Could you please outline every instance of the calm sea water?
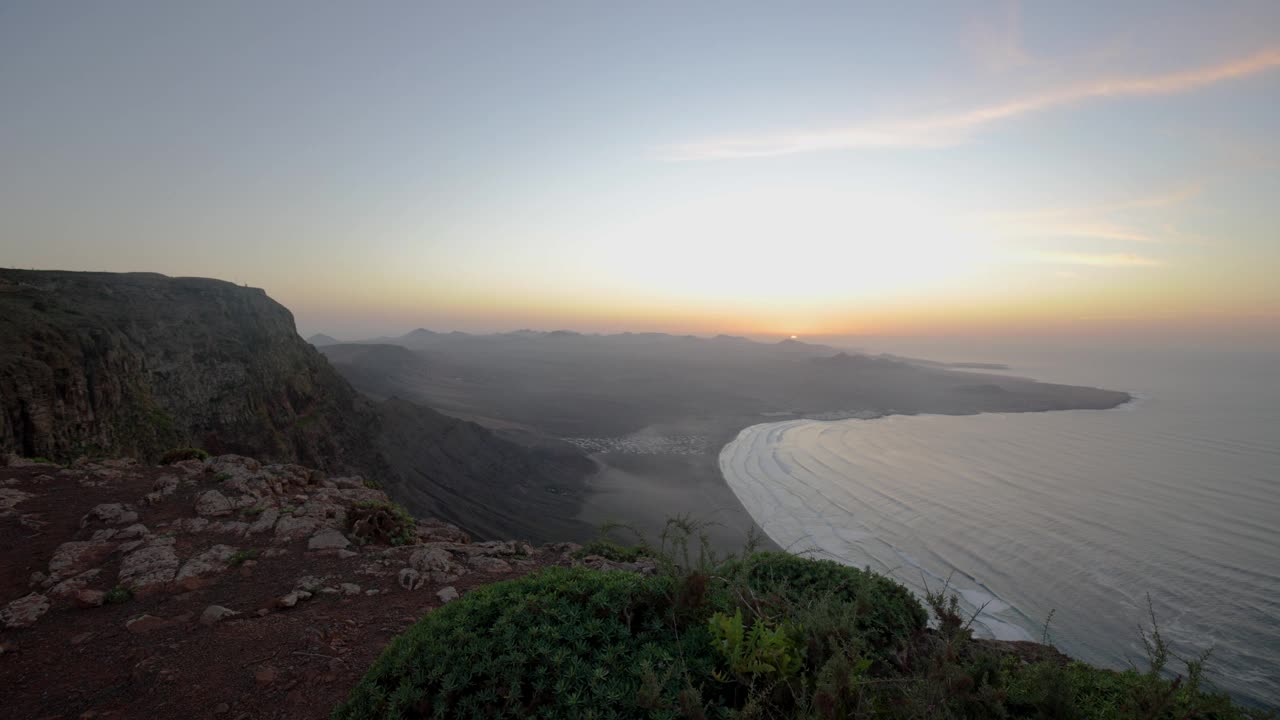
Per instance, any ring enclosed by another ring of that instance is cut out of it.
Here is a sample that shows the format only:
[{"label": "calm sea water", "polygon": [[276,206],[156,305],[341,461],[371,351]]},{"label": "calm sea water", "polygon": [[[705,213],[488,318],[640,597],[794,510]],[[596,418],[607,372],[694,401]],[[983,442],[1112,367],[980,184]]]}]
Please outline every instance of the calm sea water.
[{"label": "calm sea water", "polygon": [[1213,647],[1209,679],[1241,700],[1280,707],[1280,355],[1230,352],[1084,353],[980,358],[1010,362],[1013,374],[1131,391],[1139,400],[1115,410],[960,416],[896,416],[874,420],[778,422],[748,427],[721,452],[720,463],[727,481],[765,531],[780,545],[888,573],[919,592],[949,580],[972,612],[982,607],[976,626],[981,633],[1002,638],[1041,640],[1051,610],[1050,639],[1075,658],[1111,667],[1145,666],[1138,627],[1149,623],[1148,594],[1161,630],[1179,653],[1189,656]]}]

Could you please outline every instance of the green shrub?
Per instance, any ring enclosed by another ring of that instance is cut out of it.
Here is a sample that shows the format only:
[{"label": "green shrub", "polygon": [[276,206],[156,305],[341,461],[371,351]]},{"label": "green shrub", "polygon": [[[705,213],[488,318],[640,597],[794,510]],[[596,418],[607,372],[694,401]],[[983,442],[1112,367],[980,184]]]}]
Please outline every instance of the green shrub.
[{"label": "green shrub", "polygon": [[104,594],[104,602],[108,604],[122,604],[132,599],[134,595],[133,589],[123,586],[116,586]]},{"label": "green shrub", "polygon": [[168,465],[187,460],[207,460],[209,457],[209,453],[201,449],[192,447],[186,447],[182,448],[175,448],[167,451],[160,457],[159,465]]},{"label": "green shrub", "polygon": [[394,640],[333,715],[334,719],[430,718],[882,718],[892,720],[1015,718],[1115,720],[1243,720],[1259,716],[1200,686],[1204,657],[1186,663],[1185,673],[1171,680],[1166,663],[1171,655],[1155,627],[1145,636],[1151,670],[1117,672],[1023,653],[999,643],[975,641],[945,588],[927,599],[940,615],[939,629],[926,628],[928,613],[903,586],[870,571],[768,551],[713,565],[678,561],[664,548],[686,555],[683,544],[665,542],[656,551],[660,575],[554,567],[533,575],[484,587],[432,613]]},{"label": "green shrub", "polygon": [[487,586],[431,613],[391,644],[332,717],[339,719],[403,717],[466,718],[587,718],[675,718],[700,681],[713,696],[717,691],[710,679],[715,662],[710,634],[705,624],[678,628],[670,623],[671,578],[552,567],[539,574]]},{"label": "green shrub", "polygon": [[256,560],[260,554],[259,550],[252,548],[241,550],[236,552],[229,558],[228,563],[230,567],[237,567],[241,565],[246,561],[251,560]]},{"label": "green shrub", "polygon": [[414,543],[416,536],[416,521],[403,506],[391,502],[371,501],[360,501],[355,504],[348,516],[349,530],[353,538],[362,543],[378,543],[396,546]]},{"label": "green shrub", "polygon": [[643,545],[623,545],[608,539],[600,539],[587,544],[574,553],[575,557],[580,559],[592,555],[600,556],[615,562],[636,562],[640,557],[650,557],[653,552]]},{"label": "green shrub", "polygon": [[904,587],[891,579],[868,570],[860,570],[828,560],[805,559],[779,552],[758,552],[745,559],[726,562],[719,571],[752,592],[764,607],[776,607],[790,614],[810,612],[840,614],[851,623],[851,639],[855,637],[867,651],[882,659],[887,659],[927,626],[928,616],[914,596]]},{"label": "green shrub", "polygon": [[[727,663],[731,672],[746,685],[754,682],[756,677],[767,679],[783,679],[794,675],[800,668],[802,660],[796,638],[800,629],[786,622],[777,627],[770,627],[768,622],[757,620],[748,631],[743,620],[742,610],[738,609],[733,616],[718,611],[708,620],[713,643],[720,655]],[[722,680],[727,679],[717,673],[715,677]]]}]

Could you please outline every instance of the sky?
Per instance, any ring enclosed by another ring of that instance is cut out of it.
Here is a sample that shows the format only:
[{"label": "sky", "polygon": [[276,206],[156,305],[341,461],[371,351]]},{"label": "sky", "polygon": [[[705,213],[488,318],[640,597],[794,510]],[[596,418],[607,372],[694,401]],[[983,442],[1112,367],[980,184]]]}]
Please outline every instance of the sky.
[{"label": "sky", "polygon": [[821,336],[1048,336],[1238,342],[1280,337],[1280,2],[880,2],[796,3],[63,2],[0,2],[0,266],[207,276],[263,288],[295,313],[301,331],[356,338],[419,327],[484,331],[524,327]]}]

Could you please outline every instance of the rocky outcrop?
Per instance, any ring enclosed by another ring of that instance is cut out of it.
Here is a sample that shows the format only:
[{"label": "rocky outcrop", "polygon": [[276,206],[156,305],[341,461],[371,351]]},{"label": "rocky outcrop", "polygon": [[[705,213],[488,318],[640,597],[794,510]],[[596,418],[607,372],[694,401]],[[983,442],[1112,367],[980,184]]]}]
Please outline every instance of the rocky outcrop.
[{"label": "rocky outcrop", "polygon": [[[592,530],[573,521],[582,480],[595,466],[582,455],[546,456],[501,438],[481,427],[399,399],[375,403],[357,393],[316,349],[297,335],[291,313],[260,290],[209,279],[167,277],[159,275],[0,270],[0,452],[66,461],[85,455],[129,456],[150,461],[174,447],[195,446],[216,454],[238,454],[269,463],[297,464],[335,475],[361,475],[381,483],[391,495],[419,517],[441,517],[473,533],[491,537],[525,536],[538,541],[588,535]],[[197,500],[197,514],[214,522],[242,510],[220,489]],[[105,525],[125,523],[136,507],[95,509],[84,522]],[[315,508],[303,508],[284,537],[307,535],[321,524]],[[173,491],[173,478],[159,478],[151,492],[135,500],[138,506],[162,503]],[[19,497],[7,490],[0,497],[0,512]],[[219,472],[242,473],[250,470],[233,468]]]}]

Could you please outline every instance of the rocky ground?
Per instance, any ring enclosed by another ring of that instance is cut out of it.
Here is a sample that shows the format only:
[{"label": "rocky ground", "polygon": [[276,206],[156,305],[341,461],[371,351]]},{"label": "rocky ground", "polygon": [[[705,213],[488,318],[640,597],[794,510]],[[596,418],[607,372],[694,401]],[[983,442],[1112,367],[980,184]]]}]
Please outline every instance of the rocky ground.
[{"label": "rocky ground", "polygon": [[331,477],[297,465],[265,465],[237,455],[156,467],[141,466],[130,461],[79,462],[67,467],[11,459],[0,471],[0,673],[5,718],[323,718],[340,701],[390,640],[427,612],[481,585],[518,576],[552,564],[570,564],[576,546],[565,544],[536,547],[515,541],[474,543],[455,526],[420,520],[407,545],[391,546],[367,526],[371,512],[388,498],[359,479]]}]

